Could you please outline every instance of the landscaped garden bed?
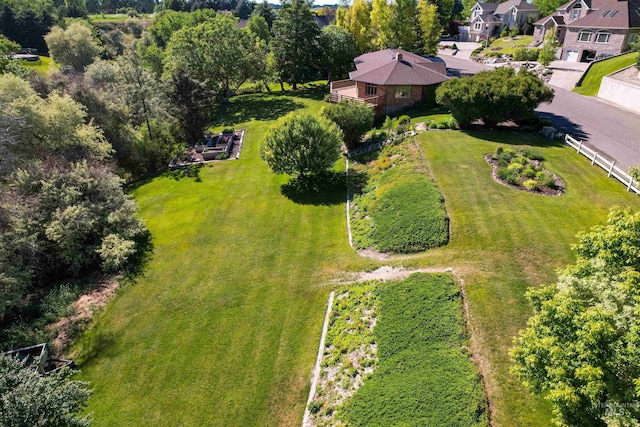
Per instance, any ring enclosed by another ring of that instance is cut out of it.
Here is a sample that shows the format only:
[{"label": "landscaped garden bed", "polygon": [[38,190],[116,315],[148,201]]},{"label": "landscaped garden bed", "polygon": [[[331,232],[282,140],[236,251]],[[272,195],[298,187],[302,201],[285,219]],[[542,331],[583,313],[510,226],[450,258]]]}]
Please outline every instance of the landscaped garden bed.
[{"label": "landscaped garden bed", "polygon": [[488,426],[488,410],[480,376],[466,349],[467,342],[459,288],[448,274],[415,274],[400,282],[370,282],[346,287],[336,292],[315,399],[310,403],[311,425],[326,426],[371,425],[376,426],[407,425],[450,426]]},{"label": "landscaped garden bed", "polygon": [[493,169],[492,176],[494,180],[517,189],[527,191],[544,195],[555,196],[563,194],[564,188],[564,184],[558,176],[550,172],[543,167],[543,163],[544,157],[539,153],[533,150],[524,148],[508,149],[499,146],[493,154],[488,154],[484,157],[488,163],[492,165]]},{"label": "landscaped garden bed", "polygon": [[448,242],[449,235],[448,228],[449,221],[444,206],[444,200],[433,179],[429,176],[421,158],[420,150],[412,136],[394,145],[388,145],[372,159],[367,155],[362,156],[352,164],[357,176],[367,175],[368,180],[364,186],[352,186],[353,202],[350,209],[353,244],[357,249],[372,249],[382,252],[406,253],[417,252],[444,245]]}]

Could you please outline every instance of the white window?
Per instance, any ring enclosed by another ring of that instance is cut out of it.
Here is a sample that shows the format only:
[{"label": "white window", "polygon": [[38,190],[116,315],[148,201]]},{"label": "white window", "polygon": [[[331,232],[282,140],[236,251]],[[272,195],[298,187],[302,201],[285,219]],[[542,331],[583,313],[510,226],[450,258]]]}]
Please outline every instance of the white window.
[{"label": "white window", "polygon": [[597,43],[608,43],[610,35],[610,33],[605,31],[601,31],[596,34],[595,41]]},{"label": "white window", "polygon": [[407,86],[406,85],[402,86],[396,86],[395,97],[396,98],[410,98],[411,92],[411,86]]},{"label": "white window", "polygon": [[479,21],[474,24],[474,30],[481,30],[482,28],[482,23],[483,22]]},{"label": "white window", "polygon": [[375,96],[377,93],[377,85],[375,84],[366,83],[365,86],[365,94],[368,95]]},{"label": "white window", "polygon": [[571,20],[575,20],[579,18],[580,14],[580,9],[576,9],[574,8],[571,13]]},{"label": "white window", "polygon": [[591,41],[592,31],[586,30],[581,30],[578,36],[578,41],[583,42],[589,42]]}]

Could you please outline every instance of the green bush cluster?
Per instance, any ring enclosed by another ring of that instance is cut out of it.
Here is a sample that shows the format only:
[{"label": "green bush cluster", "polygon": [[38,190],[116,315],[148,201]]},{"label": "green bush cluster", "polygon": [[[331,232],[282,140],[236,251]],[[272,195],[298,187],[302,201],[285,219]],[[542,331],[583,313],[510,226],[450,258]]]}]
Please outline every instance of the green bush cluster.
[{"label": "green bush cluster", "polygon": [[374,336],[378,346],[378,365],[373,374],[345,405],[342,411],[350,425],[363,426],[421,425],[426,426],[488,426],[488,410],[479,374],[464,348],[466,339],[463,322],[459,290],[449,275],[416,274],[399,283],[382,283],[376,287],[375,292],[379,297],[379,314]]},{"label": "green bush cluster", "polygon": [[540,51],[541,50],[536,48],[530,49],[523,47],[518,49],[514,52],[513,59],[515,61],[537,61]]},{"label": "green bush cluster", "polygon": [[437,120],[431,120],[426,122],[426,127],[430,129],[458,129],[458,124],[454,117],[449,118],[445,118]]},{"label": "green bush cluster", "polygon": [[498,162],[497,177],[511,185],[523,187],[534,192],[544,188],[557,189],[554,176],[543,168],[543,164],[541,163],[544,159],[542,155],[534,150],[521,148],[513,150],[504,148],[500,146],[491,157]]},{"label": "green bush cluster", "polygon": [[433,180],[420,169],[421,165],[420,160],[409,148],[409,142],[406,141],[394,146],[387,146],[380,154],[377,160],[371,162],[365,170],[370,174],[368,185],[354,197],[352,215],[352,230],[355,246],[361,249],[373,248],[379,251],[404,253],[417,252],[444,245],[448,242],[448,227],[449,221],[444,206],[444,200]]}]

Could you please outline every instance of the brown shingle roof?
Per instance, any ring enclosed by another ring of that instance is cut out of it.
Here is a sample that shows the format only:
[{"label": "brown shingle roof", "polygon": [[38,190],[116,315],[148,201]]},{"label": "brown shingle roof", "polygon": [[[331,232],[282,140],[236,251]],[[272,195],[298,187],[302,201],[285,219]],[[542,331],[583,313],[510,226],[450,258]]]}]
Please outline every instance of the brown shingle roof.
[{"label": "brown shingle roof", "polygon": [[[432,85],[448,80],[446,73],[446,63],[436,58],[427,58],[399,49],[386,49],[361,55],[354,60],[357,70],[350,73],[351,80],[381,85]],[[398,60],[398,54],[402,54],[402,59]]]},{"label": "brown shingle roof", "polygon": [[503,15],[508,12],[511,8],[515,6],[519,11],[539,11],[538,8],[528,3],[524,0],[509,0],[499,4],[494,13],[494,14],[499,15]]},{"label": "brown shingle roof", "polygon": [[567,27],[592,28],[617,29],[635,28],[640,27],[640,14],[638,10],[640,6],[640,0],[631,0],[627,1],[613,0],[593,0],[591,6],[593,10],[589,12],[586,16],[567,25]]}]

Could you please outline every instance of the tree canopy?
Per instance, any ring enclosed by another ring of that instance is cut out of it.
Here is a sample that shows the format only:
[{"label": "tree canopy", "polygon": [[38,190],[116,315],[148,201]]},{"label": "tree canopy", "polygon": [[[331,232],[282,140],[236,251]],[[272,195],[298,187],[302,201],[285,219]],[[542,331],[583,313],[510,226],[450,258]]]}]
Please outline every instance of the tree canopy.
[{"label": "tree canopy", "polygon": [[282,80],[292,84],[295,90],[298,84],[309,80],[315,75],[318,69],[321,50],[319,42],[320,31],[314,19],[309,3],[305,0],[293,0],[284,4],[281,10],[281,18],[275,21],[273,28],[274,36],[272,46],[277,65],[277,72]]},{"label": "tree canopy", "polygon": [[543,395],[552,403],[557,425],[576,427],[638,425],[640,409],[635,403],[640,391],[640,213],[632,213],[628,210],[612,209],[606,224],[594,227],[589,231],[578,234],[578,243],[573,248],[577,256],[576,263],[560,271],[557,284],[529,290],[526,295],[533,307],[533,315],[515,340],[510,353],[514,363],[513,372],[528,388]]},{"label": "tree canopy", "polygon": [[72,372],[66,369],[43,376],[33,368],[24,366],[22,362],[10,357],[0,355],[0,425],[7,427],[38,426],[77,427],[87,427],[92,424],[90,415],[78,416],[78,412],[85,407],[91,392],[88,388],[88,382],[70,380]]},{"label": "tree canopy", "polygon": [[497,123],[512,120],[517,122],[533,118],[535,109],[541,102],[551,102],[554,95],[553,90],[545,86],[539,78],[530,72],[526,71],[521,71],[516,74],[512,68],[500,68],[492,71],[485,71],[470,77],[465,77],[458,79],[451,79],[443,83],[436,91],[436,102],[451,110],[453,116],[461,127],[469,126],[473,121],[482,120],[486,126],[493,126]]},{"label": "tree canopy", "polygon": [[341,27],[330,25],[322,29],[320,37],[320,42],[323,52],[322,57],[324,60],[323,66],[327,73],[328,80],[332,80],[337,77],[346,76],[354,67],[354,59],[359,53],[357,48],[356,41],[348,31]]},{"label": "tree canopy", "polygon": [[259,78],[255,71],[265,68],[255,65],[265,60],[250,33],[237,28],[237,20],[231,16],[220,14],[194,27],[186,27],[173,34],[167,47],[165,72],[168,77],[184,72],[194,79],[207,84],[210,89],[219,91],[227,100],[246,80]]},{"label": "tree canopy", "polygon": [[334,123],[323,117],[291,113],[280,119],[276,123],[268,132],[260,147],[260,155],[274,173],[302,176],[319,174],[331,168],[340,157],[340,147],[342,143],[342,132]]},{"label": "tree canopy", "polygon": [[100,52],[100,48],[94,40],[90,29],[85,25],[78,22],[74,22],[66,29],[56,26],[44,37],[52,57],[59,64],[73,67],[76,72],[83,72],[86,66],[90,65],[98,56]]}]

